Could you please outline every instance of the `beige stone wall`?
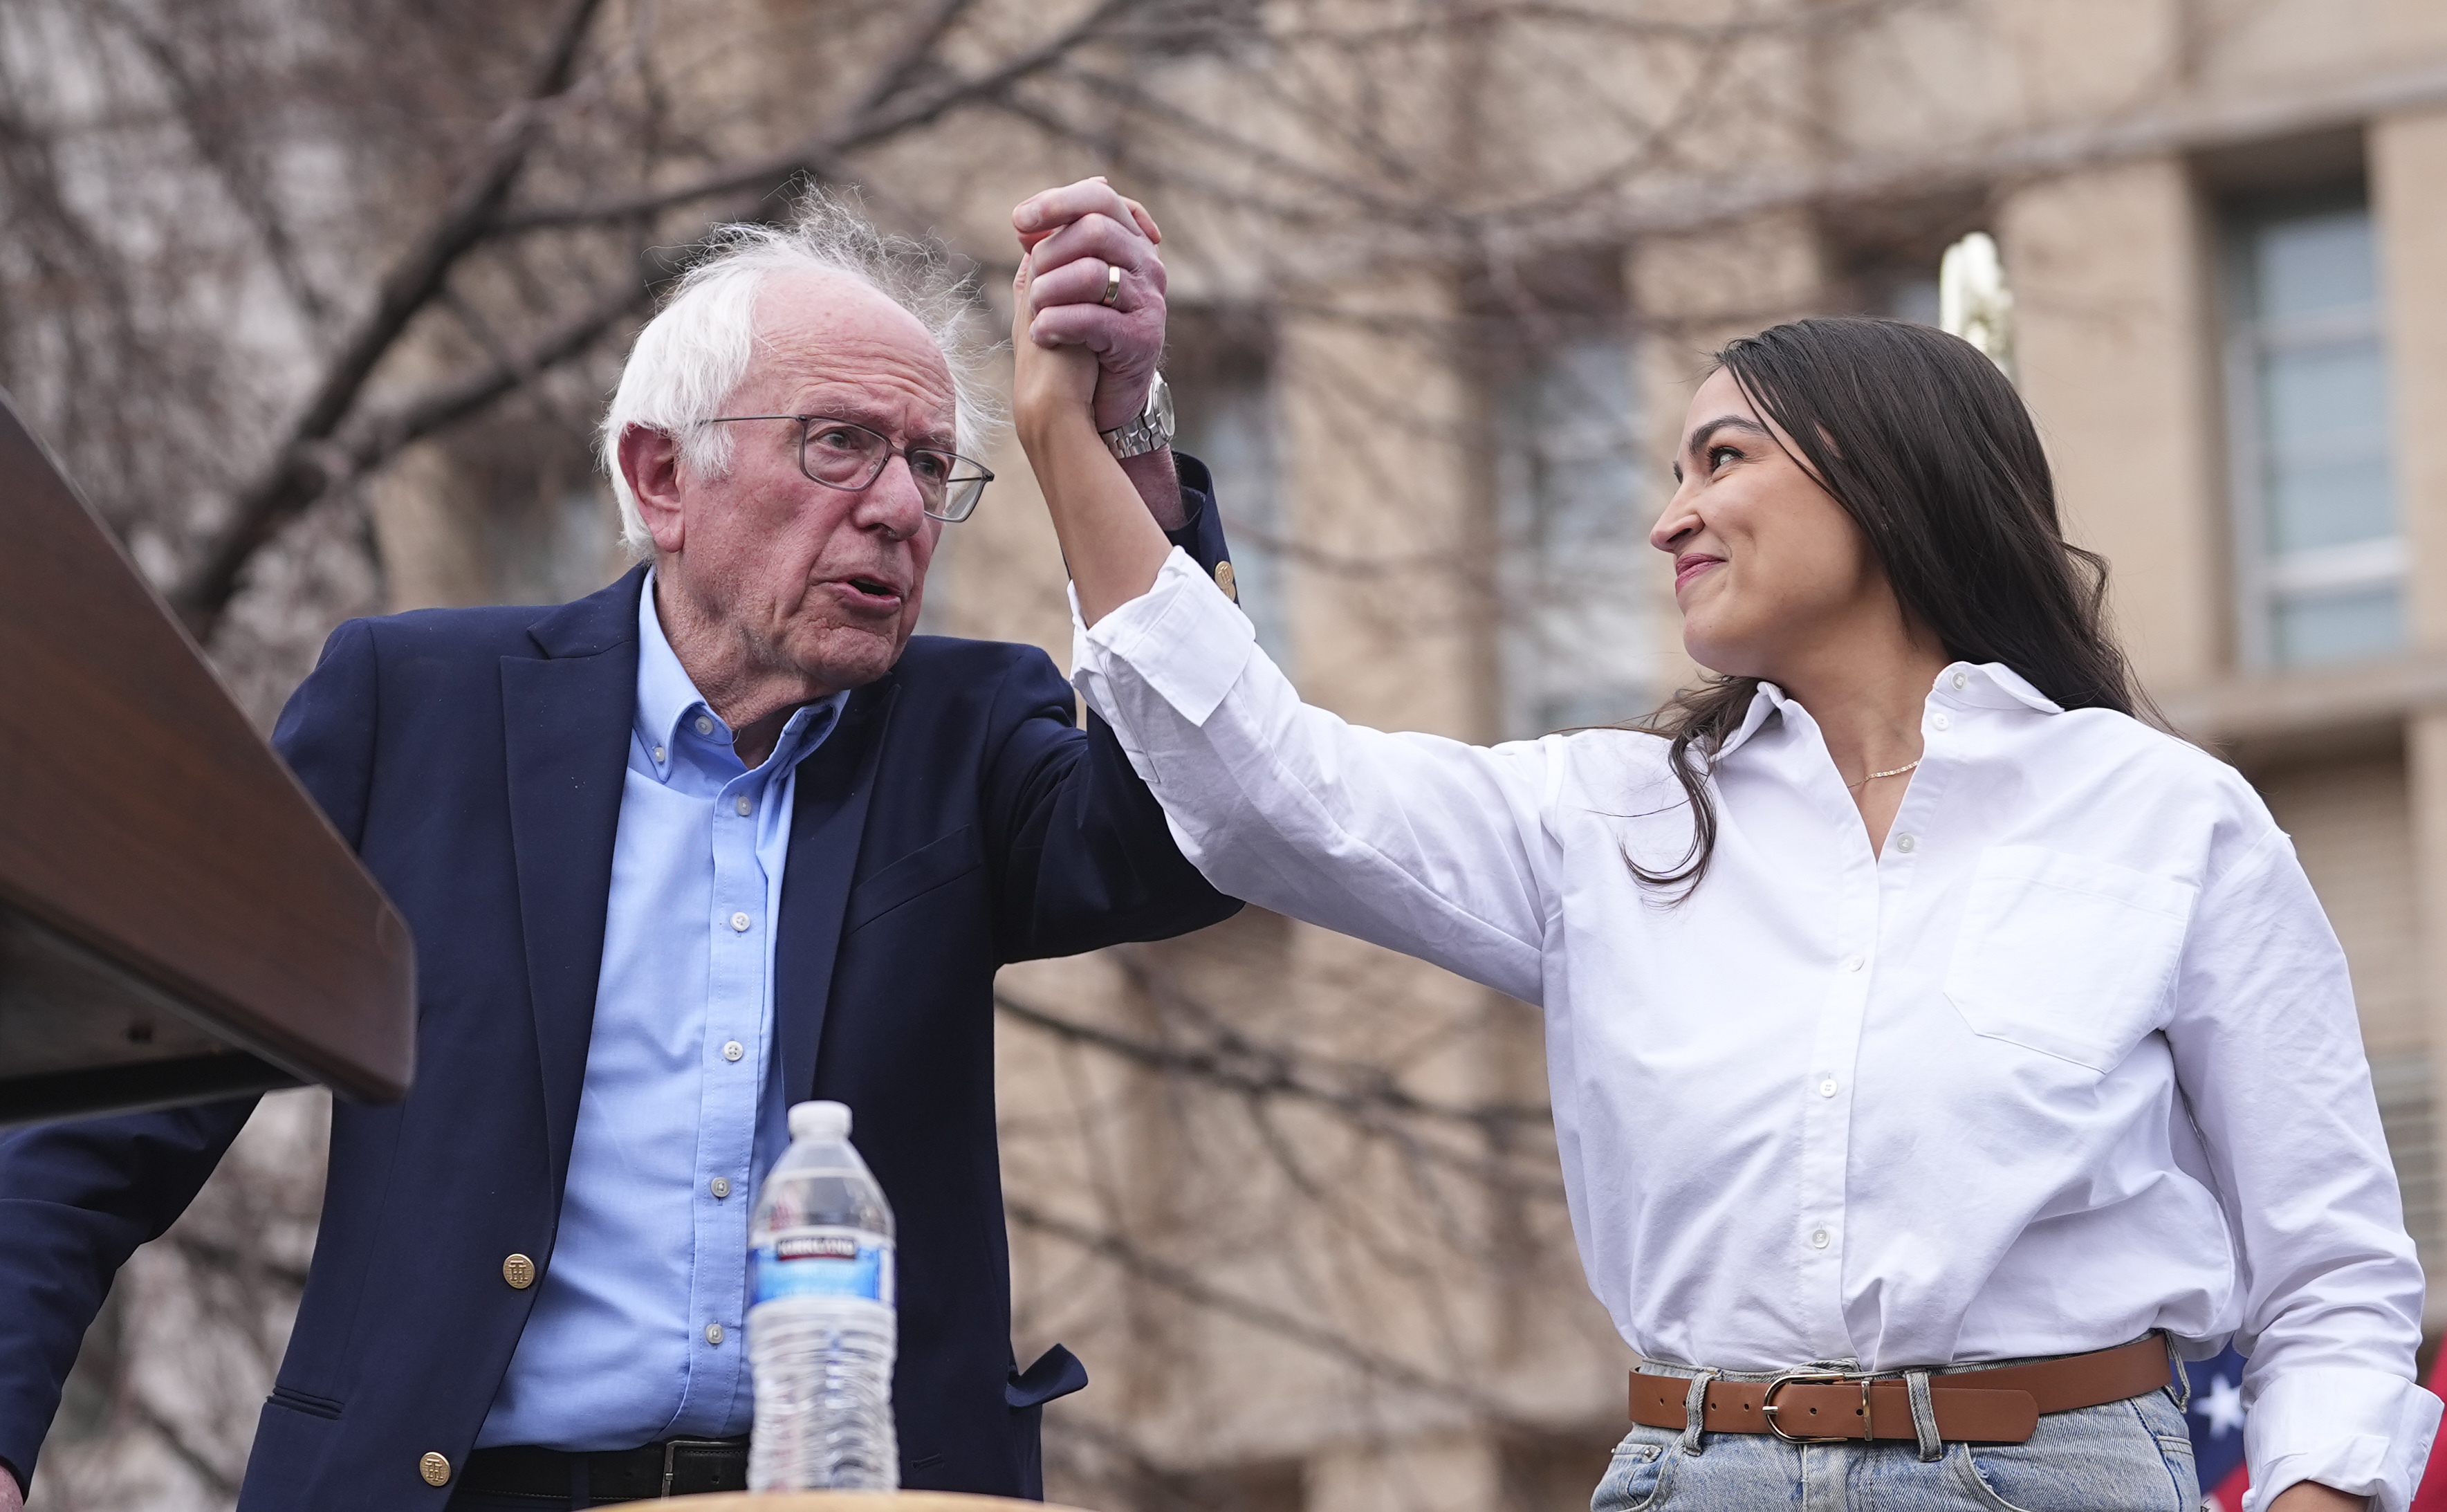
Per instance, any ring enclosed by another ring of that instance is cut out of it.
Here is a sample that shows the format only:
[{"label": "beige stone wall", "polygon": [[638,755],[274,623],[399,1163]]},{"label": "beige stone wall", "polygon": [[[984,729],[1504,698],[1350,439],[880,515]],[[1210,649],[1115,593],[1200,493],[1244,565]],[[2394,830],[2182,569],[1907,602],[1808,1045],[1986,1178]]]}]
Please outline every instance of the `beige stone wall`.
[{"label": "beige stone wall", "polygon": [[[2447,68],[2447,35],[2430,8],[2292,4],[2100,4],[1939,8],[1831,42],[1824,80],[1789,104],[1821,128],[1804,143],[1758,137],[1743,166],[1766,180],[1808,161],[1887,214],[1923,189],[1881,165],[2000,150],[1984,190],[2019,301],[2018,372],[2056,463],[2068,531],[2114,563],[2114,613],[2147,682],[2248,765],[2330,908],[2354,973],[2389,1133],[2403,1154],[2409,1220],[2435,1259],[2439,1219],[2428,1089],[2447,962],[2428,943],[2447,931],[2447,727],[2419,711],[2421,673],[2353,674],[2387,690],[2323,702],[2237,670],[2214,177],[2256,150],[2237,112],[2280,97],[2350,99],[2360,80],[2397,76],[2422,61]],[[1825,228],[1850,214],[1840,187],[1823,200],[1729,212],[1686,230],[1626,239],[1643,435],[1660,471],[1705,351],[1726,337],[1838,299]],[[1353,422],[1412,437],[1469,397],[1433,373],[1433,352],[1292,322],[1277,379],[1294,425],[1287,467],[1298,524],[1340,562],[1394,559],[1371,508],[1317,466]],[[1477,664],[1441,624],[1421,638],[1332,573],[1307,569],[1295,581],[1303,686],[1311,697],[1370,722],[1469,734],[1485,713],[1466,694]],[[1323,1446],[1299,1429],[1274,1444],[1306,1465],[1303,1497],[1315,1508],[1481,1504],[1491,1497],[1561,1504],[1561,1485],[1527,1494],[1487,1433]],[[2436,536],[2447,534],[2447,304],[2390,275],[2403,513],[2419,553],[2419,647],[2437,646]],[[2418,111],[2371,123],[2371,185],[2390,269],[2440,264],[2447,222],[2424,186],[2447,180],[2447,132]],[[1367,952],[1294,930],[1286,941],[1288,991],[1312,993],[1370,965]],[[1406,565],[1394,607],[1414,622],[1465,605],[1469,587]],[[1451,296],[1409,276],[1372,292],[1378,320],[1437,322]],[[1388,369],[1424,380],[1412,408],[1368,414],[1351,403],[1352,373]],[[1468,540],[1470,462],[1454,458],[1452,473],[1428,479],[1428,518]],[[1595,1324],[1582,1298],[1533,1301],[1503,1323],[1523,1338]],[[1595,1370],[1541,1407],[1558,1424],[1610,1415],[1611,1378]],[[2294,136],[2355,120],[2339,105],[2268,131],[2271,157],[2285,158]],[[1650,597],[1664,645],[1676,629],[1660,580],[1625,586]],[[1403,988],[1467,1012],[1467,996],[1426,974]],[[2088,143],[2054,158],[2020,144],[2049,134]]]},{"label": "beige stone wall", "polygon": [[[2019,376],[2055,463],[2069,533],[2112,558],[2115,616],[2145,678],[2188,730],[2243,762],[2297,843],[2348,953],[2417,1229],[2442,1264],[2430,1123],[2447,1078],[2447,7],[2431,0],[2003,0],[1900,8],[1752,54],[1715,77],[1612,33],[1568,47],[1422,41],[1409,8],[1356,4],[1260,9],[1278,23],[1346,28],[1346,46],[1299,53],[1280,78],[1368,103],[1339,137],[1207,58],[1164,64],[1174,101],[1235,100],[1251,157],[1202,157],[1160,192],[1177,302],[1257,311],[1271,330],[1281,514],[1297,545],[1284,586],[1302,691],[1356,721],[1488,740],[1501,709],[1488,383],[1460,336],[1486,264],[1602,250],[1624,269],[1651,508],[1704,353],[1730,335],[1845,303],[1844,236],[1860,226],[1982,222],[1999,237],[2017,295]],[[1510,1507],[1564,1512],[1602,1469],[1626,1361],[1547,1208],[1517,1273],[1466,1265],[1397,1230],[1435,1215],[1389,1203],[1405,1173],[1320,1122],[1282,1125],[1318,1143],[1321,1197],[1286,1179],[1254,1132],[1059,1039],[1006,1023],[1001,1068],[1021,1355],[1060,1338],[1090,1359],[1098,1386],[1053,1412],[1089,1443],[1127,1438],[1171,1488],[1148,1507],[1323,1512]],[[2415,646],[2385,665],[2264,678],[2238,669],[2216,254],[2218,197],[2316,136],[2362,134],[2385,266],[2401,513],[2414,547]],[[1442,973],[1285,920],[1251,915],[1199,938],[1127,956],[1013,968],[1009,994],[1123,1034],[1167,1033],[1159,993],[1180,990],[1242,1028],[1324,1054],[1399,1061],[1407,1087],[1460,1103],[1544,1096],[1536,1014]],[[1037,644],[1068,665],[1061,562],[1022,455],[1006,442],[984,509],[947,535],[930,587],[930,627]],[[455,499],[468,464],[433,454],[400,463],[374,513],[399,604],[471,601],[508,591],[480,525]],[[1637,161],[1639,192],[1533,214],[1474,244],[1437,222],[1264,221],[1265,153],[1331,174],[1413,173],[1398,189],[1446,206],[1527,203]],[[1004,257],[1006,207],[1035,184],[1110,166],[1098,158],[998,139],[933,160],[879,160],[879,180],[958,184],[949,229],[986,258]],[[1079,1241],[1115,1229],[1194,1257],[1190,1278],[1236,1297],[1287,1296],[1399,1367],[1472,1384],[1475,1399],[1384,1389],[1311,1339],[1255,1325]],[[1621,585],[1649,607],[1666,682],[1687,674],[1662,566]],[[1678,23],[1837,9],[1792,5],[1679,7]],[[1462,1230],[1507,1220],[1484,1191],[1450,1215]],[[1614,81],[1606,111],[1557,85],[1566,76]],[[1150,118],[1114,107],[1116,143],[1142,141]],[[763,66],[794,81],[822,62],[777,51]],[[1113,1494],[1057,1473],[1053,1491],[1113,1504]],[[1199,1249],[1218,1226],[1265,1246]]]},{"label": "beige stone wall", "polygon": [[2227,619],[2228,545],[2220,503],[2220,421],[2211,377],[2215,350],[2195,190],[2182,161],[2156,158],[2058,177],[2017,190],[2001,206],[1997,226],[2016,297],[2019,382],[2048,445],[2068,536],[2111,558],[2115,620],[2145,683],[2164,690],[2218,676],[2230,659]]}]

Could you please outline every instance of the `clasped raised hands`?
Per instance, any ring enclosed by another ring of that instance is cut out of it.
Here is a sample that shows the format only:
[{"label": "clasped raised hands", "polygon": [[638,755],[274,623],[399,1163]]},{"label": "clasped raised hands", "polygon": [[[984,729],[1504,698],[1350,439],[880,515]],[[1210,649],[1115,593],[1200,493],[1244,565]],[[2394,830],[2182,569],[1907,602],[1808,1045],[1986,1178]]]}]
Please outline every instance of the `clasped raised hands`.
[{"label": "clasped raised hands", "polygon": [[1166,270],[1157,250],[1162,232],[1143,206],[1114,190],[1104,179],[1093,178],[1037,194],[1015,208],[1012,219],[1023,252],[1015,284],[1015,349],[1017,355],[1015,404],[1022,423],[1046,405],[1088,404],[1098,430],[1120,428],[1142,410],[1163,350],[1166,324]]}]

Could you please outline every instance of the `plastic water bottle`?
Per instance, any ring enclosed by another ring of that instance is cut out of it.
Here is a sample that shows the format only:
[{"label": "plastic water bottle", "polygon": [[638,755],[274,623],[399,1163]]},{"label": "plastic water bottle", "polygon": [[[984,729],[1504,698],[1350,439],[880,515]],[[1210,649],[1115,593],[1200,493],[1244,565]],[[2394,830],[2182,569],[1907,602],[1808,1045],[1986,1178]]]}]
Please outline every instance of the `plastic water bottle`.
[{"label": "plastic water bottle", "polygon": [[750,1229],[750,1306],[746,1318],[755,1402],[749,1475],[750,1490],[897,1490],[899,1460],[890,1389],[897,1341],[894,1219],[880,1186],[849,1142],[851,1110],[838,1102],[796,1104],[789,1111],[790,1146],[766,1178]]}]

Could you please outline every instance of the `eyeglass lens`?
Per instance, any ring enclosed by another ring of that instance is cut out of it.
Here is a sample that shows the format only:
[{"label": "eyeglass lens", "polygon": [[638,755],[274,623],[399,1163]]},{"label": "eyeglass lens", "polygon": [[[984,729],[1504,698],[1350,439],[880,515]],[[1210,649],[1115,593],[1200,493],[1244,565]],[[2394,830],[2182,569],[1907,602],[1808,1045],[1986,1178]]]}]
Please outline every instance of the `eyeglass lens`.
[{"label": "eyeglass lens", "polygon": [[[884,436],[847,422],[817,421],[806,423],[801,456],[802,468],[812,481],[855,491],[870,485],[888,464],[895,449]],[[925,514],[956,521],[972,511],[987,479],[955,453],[913,445],[904,452]]]}]

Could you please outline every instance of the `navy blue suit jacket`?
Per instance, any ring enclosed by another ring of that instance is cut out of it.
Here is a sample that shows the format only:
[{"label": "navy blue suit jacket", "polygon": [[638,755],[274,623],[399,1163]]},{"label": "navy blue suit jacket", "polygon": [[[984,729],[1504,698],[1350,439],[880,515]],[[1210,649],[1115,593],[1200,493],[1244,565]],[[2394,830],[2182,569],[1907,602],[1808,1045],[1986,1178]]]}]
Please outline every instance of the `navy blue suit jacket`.
[{"label": "navy blue suit jacket", "polygon": [[[601,592],[560,608],[429,611],[342,625],[281,717],[275,743],[413,925],[419,952],[418,1071],[412,1093],[397,1106],[335,1106],[321,1232],[292,1340],[260,1423],[240,1504],[246,1512],[439,1509],[451,1494],[418,1474],[426,1451],[465,1464],[538,1292],[504,1283],[503,1257],[528,1254],[548,1276],[591,1028],[635,685],[638,569]],[[1015,1369],[995,1114],[992,982],[1000,964],[1170,936],[1221,920],[1236,910],[1185,861],[1109,729],[1076,727],[1072,690],[1036,648],[916,636],[891,674],[853,693],[837,732],[801,765],[776,944],[776,1032],[787,1096],[844,1101],[898,1219],[901,1276],[897,1415],[906,1487],[1038,1496],[1040,1403],[1085,1383],[1082,1368],[1058,1348],[1025,1373]],[[183,1211],[253,1109],[250,1099],[31,1129],[0,1140],[0,1457],[28,1474],[81,1339],[122,1262]],[[1212,567],[1224,549],[1211,506],[1192,491],[1201,518],[1176,538]],[[1185,458],[1186,492],[1206,481]]]}]

